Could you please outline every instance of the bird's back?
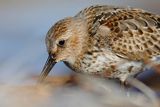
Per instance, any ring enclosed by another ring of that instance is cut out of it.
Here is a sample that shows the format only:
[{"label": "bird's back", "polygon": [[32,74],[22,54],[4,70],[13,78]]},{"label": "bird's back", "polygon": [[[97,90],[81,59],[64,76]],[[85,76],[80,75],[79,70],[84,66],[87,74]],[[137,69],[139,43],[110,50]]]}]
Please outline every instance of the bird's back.
[{"label": "bird's back", "polygon": [[98,35],[102,35],[107,37],[107,41],[104,41],[114,53],[123,58],[125,58],[131,60],[144,60],[152,58],[160,55],[160,16],[152,13],[150,13],[140,9],[130,8],[126,8],[111,6],[92,6],[90,7],[85,9],[80,12],[76,17],[83,17],[87,22],[89,34],[94,37]]}]

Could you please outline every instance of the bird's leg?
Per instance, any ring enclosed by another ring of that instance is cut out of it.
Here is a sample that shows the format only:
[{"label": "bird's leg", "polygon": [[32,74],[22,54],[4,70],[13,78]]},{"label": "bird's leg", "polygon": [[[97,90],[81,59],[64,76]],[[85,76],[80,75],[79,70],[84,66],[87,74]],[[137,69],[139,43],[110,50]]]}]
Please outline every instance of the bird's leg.
[{"label": "bird's leg", "polygon": [[126,79],[126,82],[132,86],[136,88],[149,98],[151,102],[153,105],[152,107],[159,107],[159,102],[156,96],[156,93],[151,89],[143,83],[137,79],[135,78],[130,77]]}]

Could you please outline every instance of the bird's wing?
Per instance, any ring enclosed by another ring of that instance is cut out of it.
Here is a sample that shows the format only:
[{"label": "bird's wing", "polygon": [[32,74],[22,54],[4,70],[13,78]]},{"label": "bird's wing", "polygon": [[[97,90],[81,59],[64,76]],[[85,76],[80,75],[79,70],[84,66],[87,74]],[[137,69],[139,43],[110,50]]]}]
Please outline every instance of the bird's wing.
[{"label": "bird's wing", "polygon": [[107,43],[112,51],[118,55],[119,56],[132,60],[142,60],[148,58],[150,58],[157,55],[160,55],[160,16],[149,13],[139,9],[119,9],[117,10],[112,12],[110,16],[105,17],[105,14],[99,20],[99,24],[100,24],[99,28],[102,33],[107,37]]}]

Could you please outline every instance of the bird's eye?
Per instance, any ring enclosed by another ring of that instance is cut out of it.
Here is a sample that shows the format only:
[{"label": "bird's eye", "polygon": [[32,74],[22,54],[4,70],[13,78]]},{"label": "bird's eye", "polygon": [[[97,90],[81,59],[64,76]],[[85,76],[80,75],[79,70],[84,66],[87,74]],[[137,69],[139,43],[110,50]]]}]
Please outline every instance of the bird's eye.
[{"label": "bird's eye", "polygon": [[59,46],[64,46],[65,42],[65,40],[60,40],[58,43]]}]

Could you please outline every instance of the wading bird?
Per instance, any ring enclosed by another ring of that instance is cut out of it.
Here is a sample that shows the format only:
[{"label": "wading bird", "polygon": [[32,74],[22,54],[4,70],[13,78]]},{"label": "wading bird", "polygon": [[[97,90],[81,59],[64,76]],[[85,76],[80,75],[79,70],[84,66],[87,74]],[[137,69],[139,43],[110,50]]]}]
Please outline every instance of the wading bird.
[{"label": "wading bird", "polygon": [[75,72],[80,72],[85,74],[98,75],[104,77],[113,78],[117,78],[123,82],[125,81],[127,77],[132,76],[138,73],[144,69],[146,65],[143,63],[146,61],[151,61],[156,62],[157,58],[160,54],[160,16],[146,11],[141,9],[133,8],[128,8],[112,6],[104,5],[98,5],[96,6],[91,6],[82,10],[78,14],[73,17],[68,17],[61,20],[54,24],[50,29],[47,34],[46,39],[46,43],[49,56],[41,74],[39,81],[43,81],[48,74],[52,68],[57,62],[62,61]]}]

